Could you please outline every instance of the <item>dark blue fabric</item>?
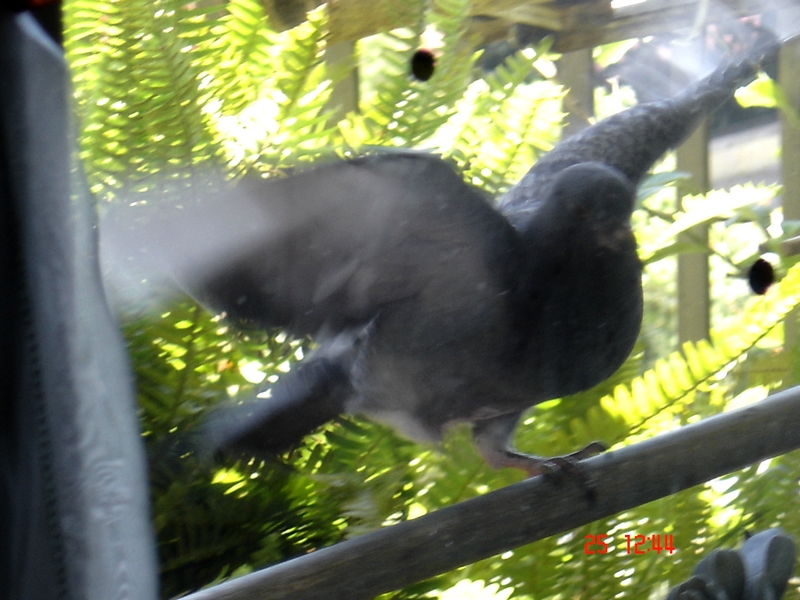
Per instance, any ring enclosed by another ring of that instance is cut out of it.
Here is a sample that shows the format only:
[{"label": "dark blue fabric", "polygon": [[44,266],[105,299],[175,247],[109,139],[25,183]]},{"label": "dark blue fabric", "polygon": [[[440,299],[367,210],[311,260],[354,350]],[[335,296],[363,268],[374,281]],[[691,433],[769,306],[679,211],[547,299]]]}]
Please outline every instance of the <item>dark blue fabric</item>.
[{"label": "dark blue fabric", "polygon": [[0,217],[0,451],[0,598],[7,600],[49,600],[67,598],[78,600],[153,599],[157,597],[154,543],[151,529],[143,448],[137,426],[130,371],[120,333],[106,305],[99,276],[93,206],[75,159],[75,145],[69,122],[67,71],[60,50],[29,15],[0,13]]}]

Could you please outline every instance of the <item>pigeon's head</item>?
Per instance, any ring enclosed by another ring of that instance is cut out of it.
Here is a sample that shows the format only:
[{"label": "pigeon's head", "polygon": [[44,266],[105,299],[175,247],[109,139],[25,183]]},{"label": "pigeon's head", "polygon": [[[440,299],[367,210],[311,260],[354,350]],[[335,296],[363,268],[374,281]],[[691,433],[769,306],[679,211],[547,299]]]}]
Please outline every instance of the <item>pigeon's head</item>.
[{"label": "pigeon's head", "polygon": [[635,196],[635,188],[625,175],[616,169],[599,163],[589,162],[571,166],[563,170],[554,183],[551,196],[551,205],[558,208],[563,217],[571,221],[578,221],[604,228],[617,226],[628,223],[634,208]]}]

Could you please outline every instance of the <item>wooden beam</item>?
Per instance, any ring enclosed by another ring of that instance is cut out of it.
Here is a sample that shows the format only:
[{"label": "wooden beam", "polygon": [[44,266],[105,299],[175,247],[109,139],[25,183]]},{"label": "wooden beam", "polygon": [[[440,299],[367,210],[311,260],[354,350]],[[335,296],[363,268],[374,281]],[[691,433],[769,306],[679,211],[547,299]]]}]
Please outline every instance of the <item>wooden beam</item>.
[{"label": "wooden beam", "polygon": [[[494,10],[488,6],[486,14],[495,14],[499,16],[516,15],[518,22],[545,27],[554,31],[555,40],[554,51],[563,52],[634,38],[689,29],[695,24],[698,8],[697,0],[649,0],[642,3],[606,12],[599,6],[593,6],[585,21],[575,14],[584,8],[583,4],[576,5],[568,10],[564,9],[561,16],[552,12],[557,9],[552,5],[532,5],[525,10],[509,11]],[[721,14],[727,19],[763,13],[765,9],[764,3],[758,0],[729,0],[717,4],[723,8]],[[771,11],[789,10],[797,7],[796,0],[771,0],[767,8]],[[473,10],[480,10],[479,6]]]},{"label": "wooden beam", "polygon": [[[651,0],[613,10],[610,0],[575,0],[568,2],[553,0],[474,0],[469,15],[478,18],[495,18],[511,23],[523,23],[552,30],[555,37],[554,49],[559,52],[566,52],[622,40],[691,28],[695,23],[699,4],[697,0]],[[352,41],[381,32],[417,24],[422,17],[425,5],[421,0],[398,1],[394,0],[329,0],[330,28],[330,44]],[[274,26],[280,29],[297,25],[304,12],[322,4],[324,0],[261,0]],[[797,8],[797,0],[769,0],[769,6],[765,8],[763,0],[721,0],[714,4],[726,19],[772,11]]]},{"label": "wooden beam", "polygon": [[[554,31],[556,39],[554,49],[560,53],[622,40],[690,28],[695,21],[699,4],[697,0],[652,0],[614,10],[609,0],[582,0],[565,3],[554,0],[474,0],[470,12],[473,17],[494,17],[505,21],[533,25]],[[401,2],[390,0],[329,0],[331,44],[352,41],[384,31],[417,24],[423,13],[425,3],[420,0]],[[279,2],[275,0],[262,0],[274,26],[280,29],[296,26],[304,12],[322,4],[324,0],[295,0]],[[726,0],[716,3],[727,19],[771,11],[796,8],[796,0],[770,0],[767,8],[762,0]]]},{"label": "wooden beam", "polygon": [[540,1],[533,1],[521,2],[517,0],[474,0],[471,9],[471,13],[477,15],[487,15],[505,18],[520,23],[534,25],[552,30],[557,32],[575,30],[590,30],[598,25],[602,25],[613,19],[613,11],[611,5],[611,0],[585,0],[567,3]]},{"label": "wooden beam", "polygon": [[320,6],[325,0],[262,0],[262,5],[268,17],[271,26],[280,31],[292,28],[306,20],[306,13]]},{"label": "wooden beam", "polygon": [[565,116],[562,138],[568,137],[587,127],[590,123],[594,116],[594,86],[592,48],[587,48],[563,54],[557,62],[557,81],[567,89],[563,102],[563,108]]},{"label": "wooden beam", "polygon": [[[782,147],[781,159],[783,192],[782,196],[783,216],[785,220],[800,220],[800,131],[783,113],[781,117]],[[796,36],[782,45],[779,56],[779,81],[790,103],[796,110],[800,110],[800,36]],[[793,312],[785,321],[785,346],[792,347],[797,343],[798,337],[797,313]]]},{"label": "wooden beam", "polygon": [[[680,253],[677,260],[677,307],[678,341],[680,345],[687,341],[696,341],[710,338],[710,306],[711,302],[708,254],[704,252]],[[706,118],[693,133],[676,151],[676,170],[690,173],[690,179],[686,182],[679,182],[678,187],[679,198],[686,193],[706,193],[710,188],[708,148],[709,144],[709,124]],[[708,226],[700,225],[680,235],[678,241],[708,246]]]},{"label": "wooden beam", "polygon": [[[186,596],[184,600],[291,600],[368,599],[549,536],[555,535],[669,495],[758,462],[800,448],[800,388],[793,388],[753,405],[713,417],[645,441],[583,461],[585,473],[595,485],[591,498],[571,477],[558,484],[539,476],[440,510],[420,518],[394,525]],[[576,540],[575,552],[582,552],[584,540]]]},{"label": "wooden beam", "polygon": [[388,0],[329,0],[328,4],[330,33],[329,42],[333,44],[357,40],[361,38],[381,32],[403,27],[413,26],[419,23],[422,19],[425,3],[419,0],[406,1]]}]

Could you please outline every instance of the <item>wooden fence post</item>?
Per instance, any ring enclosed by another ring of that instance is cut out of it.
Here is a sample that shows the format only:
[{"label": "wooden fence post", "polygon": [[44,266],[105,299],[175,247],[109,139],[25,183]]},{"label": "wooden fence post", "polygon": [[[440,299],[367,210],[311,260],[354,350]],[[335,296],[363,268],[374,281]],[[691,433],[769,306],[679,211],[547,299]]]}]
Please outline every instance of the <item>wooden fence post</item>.
[{"label": "wooden fence post", "polygon": [[[781,163],[782,171],[783,193],[782,199],[784,220],[800,220],[800,129],[789,120],[786,115],[781,114],[782,147]],[[800,34],[782,44],[779,56],[779,75],[780,83],[789,101],[796,111],[800,111]],[[798,340],[798,325],[797,312],[795,311],[785,319],[785,347],[793,347]]]}]

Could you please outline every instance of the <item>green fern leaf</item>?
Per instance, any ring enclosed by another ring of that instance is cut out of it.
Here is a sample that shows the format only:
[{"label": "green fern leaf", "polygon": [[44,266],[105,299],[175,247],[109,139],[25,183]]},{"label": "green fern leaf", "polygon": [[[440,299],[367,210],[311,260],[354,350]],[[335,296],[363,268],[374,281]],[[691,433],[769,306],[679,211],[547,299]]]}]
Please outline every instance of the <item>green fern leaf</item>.
[{"label": "green fern leaf", "polygon": [[612,396],[608,396],[602,400],[602,404],[611,415],[635,423],[634,430],[639,429],[649,420],[661,412],[677,406],[679,402],[704,385],[713,384],[729,370],[731,364],[738,361],[784,319],[800,302],[800,265],[794,265],[777,287],[767,298],[753,298],[736,324],[736,331],[715,331],[713,339],[726,340],[715,345],[705,341],[684,344],[681,352],[677,352],[657,362],[653,369],[626,385],[617,386]]},{"label": "green fern leaf", "polygon": [[442,46],[436,50],[438,55],[436,69],[430,80],[423,82],[409,79],[409,67],[412,55],[421,45],[422,28],[404,28],[376,36],[361,45],[361,52],[379,57],[378,73],[371,79],[373,87],[365,89],[362,103],[363,121],[372,138],[365,143],[410,147],[422,144],[453,114],[457,100],[462,96],[468,84],[473,58],[472,53],[462,41],[466,31],[464,18],[469,7],[468,0],[437,0],[426,14],[426,20],[439,32]]},{"label": "green fern leaf", "polygon": [[[678,212],[673,215],[674,220],[656,241],[640,249],[640,259],[646,263],[653,262],[656,258],[662,258],[675,254],[675,251],[665,251],[665,249],[675,244],[674,240],[678,234],[682,233],[695,226],[730,217],[738,210],[746,206],[764,204],[768,202],[780,192],[780,186],[757,186],[749,184],[742,186],[736,186],[729,191],[725,190],[714,190],[703,196],[685,196],[684,201],[687,208],[684,212]],[[679,251],[684,249],[677,247]]]}]

